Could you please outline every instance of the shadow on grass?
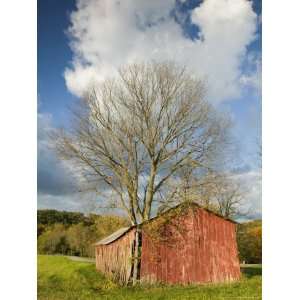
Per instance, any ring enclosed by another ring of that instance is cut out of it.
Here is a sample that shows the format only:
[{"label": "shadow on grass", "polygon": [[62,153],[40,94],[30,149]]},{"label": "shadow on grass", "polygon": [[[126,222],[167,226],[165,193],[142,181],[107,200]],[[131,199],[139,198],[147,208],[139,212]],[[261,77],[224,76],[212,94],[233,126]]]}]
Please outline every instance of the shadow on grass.
[{"label": "shadow on grass", "polygon": [[254,276],[261,275],[262,275],[262,267],[258,265],[256,266],[241,266],[241,272],[248,278],[250,278]]}]

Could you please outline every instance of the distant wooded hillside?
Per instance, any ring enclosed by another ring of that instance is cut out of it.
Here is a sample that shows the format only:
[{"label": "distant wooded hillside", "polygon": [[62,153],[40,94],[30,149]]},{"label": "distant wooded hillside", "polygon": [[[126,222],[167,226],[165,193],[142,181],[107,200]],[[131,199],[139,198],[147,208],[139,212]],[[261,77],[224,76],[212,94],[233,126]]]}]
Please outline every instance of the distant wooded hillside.
[{"label": "distant wooded hillside", "polygon": [[120,227],[129,226],[128,220],[122,217],[113,215],[101,215],[91,214],[87,216],[82,213],[52,210],[38,210],[37,219],[38,253],[43,254],[59,254],[94,257],[94,250],[93,243],[119,229]]},{"label": "distant wooded hillside", "polygon": [[52,225],[56,223],[60,223],[65,225],[69,225],[81,223],[88,223],[92,220],[91,219],[90,217],[86,217],[83,213],[77,212],[60,211],[51,209],[47,209],[43,210],[38,210],[37,213],[37,222],[38,224],[47,225]]}]

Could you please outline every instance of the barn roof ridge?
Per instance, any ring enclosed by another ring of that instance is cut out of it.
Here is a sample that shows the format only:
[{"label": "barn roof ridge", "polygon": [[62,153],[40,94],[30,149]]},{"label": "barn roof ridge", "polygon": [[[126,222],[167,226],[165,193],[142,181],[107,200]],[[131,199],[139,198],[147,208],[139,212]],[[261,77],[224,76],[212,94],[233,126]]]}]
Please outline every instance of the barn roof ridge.
[{"label": "barn roof ridge", "polygon": [[[177,208],[181,206],[187,205],[188,206],[195,206],[219,217],[233,223],[237,224],[239,223],[229,218],[227,218],[207,208],[202,206],[195,202],[184,202],[182,203],[177,204],[179,205],[174,206],[152,218],[139,224],[138,225],[141,226],[150,222],[164,215]],[[100,245],[106,245],[111,243],[115,241],[120,238],[133,228],[137,227],[137,225],[133,225],[132,226],[124,227],[121,228],[104,238],[94,244],[95,246]]]}]

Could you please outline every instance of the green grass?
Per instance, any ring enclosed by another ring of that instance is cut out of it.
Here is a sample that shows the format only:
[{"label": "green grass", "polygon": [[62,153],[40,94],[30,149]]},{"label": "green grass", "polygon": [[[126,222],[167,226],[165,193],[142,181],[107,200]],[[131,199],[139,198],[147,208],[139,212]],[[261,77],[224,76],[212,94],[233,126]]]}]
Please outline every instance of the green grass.
[{"label": "green grass", "polygon": [[261,265],[247,266],[242,267],[243,277],[240,282],[230,284],[193,286],[150,286],[131,288],[119,287],[114,283],[107,279],[102,275],[95,271],[95,265],[88,262],[73,261],[65,257],[40,255],[38,258],[38,300],[91,300],[126,299],[131,300],[140,299],[150,299],[157,300],[170,299],[174,300],[189,299],[210,300],[214,299],[231,300],[242,300],[261,299]]}]

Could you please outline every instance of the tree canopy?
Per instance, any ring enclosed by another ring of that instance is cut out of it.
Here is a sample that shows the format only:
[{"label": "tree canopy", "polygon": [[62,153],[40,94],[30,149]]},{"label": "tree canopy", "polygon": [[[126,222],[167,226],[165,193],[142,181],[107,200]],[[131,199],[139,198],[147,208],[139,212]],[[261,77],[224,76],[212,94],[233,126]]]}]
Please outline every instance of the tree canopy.
[{"label": "tree canopy", "polygon": [[[167,62],[159,63],[153,62],[149,63],[133,64],[121,68],[117,77],[104,81],[100,86],[94,87],[88,91],[77,108],[73,110],[73,124],[69,130],[62,130],[55,137],[56,150],[61,158],[71,163],[74,171],[81,175],[89,190],[93,189],[100,193],[105,189],[105,196],[99,199],[106,205],[123,209],[133,225],[149,219],[159,205],[165,203],[174,192],[167,184],[171,181],[180,180],[179,174],[182,169],[189,165],[200,178],[217,168],[219,160],[227,145],[230,121],[205,100],[205,82],[189,73],[186,68]],[[107,197],[108,190],[113,196]]]}]

